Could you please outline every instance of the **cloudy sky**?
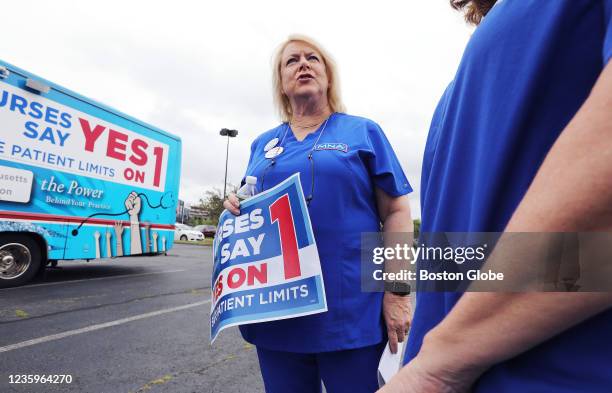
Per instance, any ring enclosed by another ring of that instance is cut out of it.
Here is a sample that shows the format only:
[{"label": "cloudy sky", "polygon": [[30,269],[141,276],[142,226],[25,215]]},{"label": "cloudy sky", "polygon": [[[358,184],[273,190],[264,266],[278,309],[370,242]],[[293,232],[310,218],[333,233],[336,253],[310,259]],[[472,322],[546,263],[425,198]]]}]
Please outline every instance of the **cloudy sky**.
[{"label": "cloudy sky", "polygon": [[279,124],[272,104],[270,60],[275,47],[291,33],[302,33],[314,37],[332,53],[339,65],[343,97],[349,113],[371,118],[380,124],[389,138],[416,192],[410,196],[415,217],[420,217],[419,201],[421,160],[430,119],[438,99],[453,75],[471,30],[445,0],[361,1],[170,1],[111,0],[101,1],[37,1],[22,0],[2,3],[3,36],[0,42],[0,59],[96,100],[181,137],[183,142],[183,155],[180,198],[195,203],[204,191],[223,184],[226,140],[217,134],[221,128],[238,128],[240,135],[231,141],[228,181],[238,183],[247,164],[250,143],[258,134]]}]

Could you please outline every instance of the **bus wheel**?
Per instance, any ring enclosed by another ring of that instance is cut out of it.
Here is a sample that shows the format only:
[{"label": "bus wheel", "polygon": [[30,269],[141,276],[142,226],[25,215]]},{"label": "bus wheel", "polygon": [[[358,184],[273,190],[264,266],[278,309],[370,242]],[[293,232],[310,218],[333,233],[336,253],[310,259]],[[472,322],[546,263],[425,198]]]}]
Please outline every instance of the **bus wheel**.
[{"label": "bus wheel", "polygon": [[0,237],[0,288],[23,285],[33,278],[38,271],[41,265],[42,253],[39,246],[36,241],[29,236],[22,234],[12,234]]}]

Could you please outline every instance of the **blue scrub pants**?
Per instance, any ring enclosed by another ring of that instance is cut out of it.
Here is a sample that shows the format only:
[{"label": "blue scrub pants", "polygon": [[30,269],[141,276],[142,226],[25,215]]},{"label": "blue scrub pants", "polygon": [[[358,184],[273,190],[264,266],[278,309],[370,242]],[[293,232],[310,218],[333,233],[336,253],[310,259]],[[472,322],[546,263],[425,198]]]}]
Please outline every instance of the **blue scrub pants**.
[{"label": "blue scrub pants", "polygon": [[309,354],[267,350],[257,346],[257,351],[262,375],[265,387],[266,393],[320,393],[322,380],[328,393],[372,393],[378,389],[377,374],[378,364],[386,343],[382,343],[372,346],[348,350]]}]

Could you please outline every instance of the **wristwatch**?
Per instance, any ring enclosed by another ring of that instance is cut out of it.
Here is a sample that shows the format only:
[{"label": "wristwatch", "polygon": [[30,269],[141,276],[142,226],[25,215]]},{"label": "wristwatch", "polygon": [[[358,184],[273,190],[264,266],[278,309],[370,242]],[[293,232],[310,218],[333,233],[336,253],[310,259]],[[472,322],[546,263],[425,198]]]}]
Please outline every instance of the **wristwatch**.
[{"label": "wristwatch", "polygon": [[385,291],[390,292],[398,296],[405,296],[409,295],[411,291],[411,287],[409,283],[398,281],[385,281],[384,286]]}]

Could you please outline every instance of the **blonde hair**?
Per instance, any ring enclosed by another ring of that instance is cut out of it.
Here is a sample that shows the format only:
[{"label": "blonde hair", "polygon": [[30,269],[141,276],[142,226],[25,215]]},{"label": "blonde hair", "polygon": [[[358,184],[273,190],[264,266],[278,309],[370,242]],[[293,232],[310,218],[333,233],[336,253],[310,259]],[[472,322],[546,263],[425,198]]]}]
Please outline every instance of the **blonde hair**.
[{"label": "blonde hair", "polygon": [[327,94],[328,102],[332,112],[347,112],[341,98],[339,78],[337,65],[329,53],[323,47],[310,37],[295,34],[289,36],[285,41],[280,44],[276,50],[272,60],[272,73],[273,95],[274,103],[282,121],[287,122],[291,121],[292,113],[292,109],[288,97],[284,94],[282,89],[281,70],[282,53],[290,42],[303,42],[315,49],[320,54],[325,65],[329,83]]}]

